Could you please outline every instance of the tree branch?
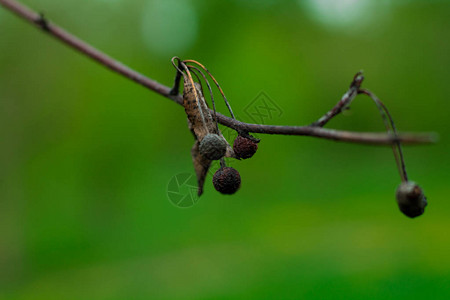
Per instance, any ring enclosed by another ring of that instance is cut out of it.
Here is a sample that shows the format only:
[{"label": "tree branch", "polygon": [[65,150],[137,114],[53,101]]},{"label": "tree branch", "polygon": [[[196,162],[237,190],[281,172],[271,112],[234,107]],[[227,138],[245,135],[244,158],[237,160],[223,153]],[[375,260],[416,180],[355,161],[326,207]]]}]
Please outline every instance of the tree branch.
[{"label": "tree branch", "polygon": [[316,126],[323,127],[329,121],[344,110],[349,107],[350,104],[358,94],[361,85],[364,79],[362,72],[360,71],[355,75],[353,80],[348,91],[344,94],[339,102],[328,112],[317,121],[311,124],[311,126]]},{"label": "tree branch", "polygon": [[[342,111],[353,99],[356,95],[363,78],[358,72],[349,90],[342,98],[335,107],[316,122],[309,126],[280,126],[272,125],[252,124],[241,122],[217,113],[218,122],[223,125],[234,129],[241,132],[249,132],[267,134],[296,135],[309,136],[333,140],[358,143],[368,144],[391,145],[400,142],[404,144],[417,144],[432,143],[436,141],[436,136],[430,133],[414,134],[400,134],[397,136],[391,134],[342,131],[322,128],[327,122]],[[0,4],[16,14],[20,17],[30,22],[45,32],[104,66],[121,75],[181,105],[183,98],[179,95],[173,95],[170,88],[155,81],[126,66],[71,34],[63,29],[47,21],[43,16],[14,0],[0,0]]]}]

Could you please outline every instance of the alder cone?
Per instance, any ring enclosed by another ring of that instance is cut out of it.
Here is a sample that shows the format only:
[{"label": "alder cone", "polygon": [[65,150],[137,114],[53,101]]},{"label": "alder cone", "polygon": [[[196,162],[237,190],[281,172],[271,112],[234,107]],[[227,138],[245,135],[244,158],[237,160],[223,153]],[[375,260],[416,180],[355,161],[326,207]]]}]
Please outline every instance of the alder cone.
[{"label": "alder cone", "polygon": [[241,182],[241,178],[239,172],[235,169],[231,167],[224,167],[217,170],[213,177],[213,184],[216,190],[223,194],[234,194],[240,187]]},{"label": "alder cone", "polygon": [[401,183],[397,189],[396,194],[396,198],[400,211],[408,217],[413,218],[422,215],[427,205],[427,199],[422,190],[415,182],[410,181]]},{"label": "alder cone", "polygon": [[237,158],[247,159],[252,157],[256,152],[258,148],[258,144],[250,139],[239,135],[234,141],[233,145],[233,149]]}]

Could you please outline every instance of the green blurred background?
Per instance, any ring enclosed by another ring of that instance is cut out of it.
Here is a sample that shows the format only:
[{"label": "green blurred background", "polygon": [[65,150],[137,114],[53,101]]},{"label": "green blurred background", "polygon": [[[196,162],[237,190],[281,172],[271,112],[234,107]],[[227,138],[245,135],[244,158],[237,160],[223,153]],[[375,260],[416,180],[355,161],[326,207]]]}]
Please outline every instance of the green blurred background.
[{"label": "green blurred background", "polygon": [[[248,109],[263,91],[283,112],[265,118],[264,123],[301,125],[313,122],[337,102],[358,70],[363,69],[366,76],[363,86],[372,90],[388,105],[401,131],[437,131],[441,136],[437,145],[406,147],[404,153],[410,177],[421,184],[430,200],[425,215],[412,220],[399,213],[393,193],[400,182],[390,148],[340,143],[306,137],[263,136],[258,153],[250,160],[231,163],[242,175],[242,187],[235,196],[222,196],[214,190],[209,175],[202,198],[192,208],[180,209],[168,202],[167,185],[176,174],[193,173],[190,151],[193,141],[182,107],[111,72],[56,41],[0,7],[0,299],[450,299],[449,136],[450,24],[450,1],[262,0],[207,1],[193,0],[31,0],[23,2],[66,29],[128,65],[169,86],[175,73],[169,59],[175,55],[203,62],[221,83],[237,115],[244,121],[252,121]],[[366,97],[357,98],[349,112],[333,120],[327,127],[360,131],[383,131],[383,126],[375,106]],[[218,110],[227,112],[222,102]]]}]

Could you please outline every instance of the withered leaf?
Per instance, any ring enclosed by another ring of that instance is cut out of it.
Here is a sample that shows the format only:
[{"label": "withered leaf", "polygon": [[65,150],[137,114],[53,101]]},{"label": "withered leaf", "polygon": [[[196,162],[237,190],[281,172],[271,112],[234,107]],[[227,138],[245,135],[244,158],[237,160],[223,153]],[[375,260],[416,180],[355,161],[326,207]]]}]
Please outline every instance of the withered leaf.
[{"label": "withered leaf", "polygon": [[[184,82],[183,101],[183,105],[188,118],[188,125],[196,140],[192,148],[191,153],[198,183],[198,195],[200,196],[203,192],[204,182],[212,161],[203,156],[199,151],[199,145],[202,139],[209,133],[214,133],[219,135],[226,141],[222,134],[215,124],[215,120],[207,105],[203,95],[201,85],[198,83],[194,83],[194,88],[187,77],[185,77]],[[234,151],[227,141],[227,150],[225,156],[228,157],[235,157]]]},{"label": "withered leaf", "polygon": [[200,141],[196,140],[191,150],[191,153],[196,174],[198,183],[198,196],[202,195],[205,179],[211,164],[211,160],[206,159],[203,155],[200,154],[199,149],[199,142]]},{"label": "withered leaf", "polygon": [[216,128],[213,117],[208,109],[203,95],[201,91],[201,87],[199,83],[195,83],[195,88],[190,82],[186,75],[184,80],[183,103],[188,119],[197,138],[200,142],[208,133],[216,133]]}]

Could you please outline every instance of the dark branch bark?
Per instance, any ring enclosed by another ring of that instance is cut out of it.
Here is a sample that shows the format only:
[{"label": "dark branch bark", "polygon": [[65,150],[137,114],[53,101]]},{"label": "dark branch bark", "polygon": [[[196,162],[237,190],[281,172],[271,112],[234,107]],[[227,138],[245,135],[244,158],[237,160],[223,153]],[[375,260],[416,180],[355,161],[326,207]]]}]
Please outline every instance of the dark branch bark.
[{"label": "dark branch bark", "polygon": [[[436,138],[434,134],[399,134],[397,137],[391,134],[379,133],[352,132],[320,128],[344,109],[356,95],[362,80],[362,75],[358,75],[361,77],[356,76],[349,90],[334,108],[311,126],[284,126],[253,124],[241,122],[217,113],[218,121],[223,125],[232,128],[241,132],[249,132],[267,134],[296,135],[315,137],[339,141],[368,144],[391,145],[400,142],[404,144],[418,144],[431,143],[435,142]],[[16,14],[20,17],[32,23],[47,33],[106,67],[143,86],[181,105],[182,101],[181,95],[173,95],[170,88],[155,81],[135,71],[81,40],[59,27],[47,21],[43,16],[14,0],[0,0],[0,4]]]}]

